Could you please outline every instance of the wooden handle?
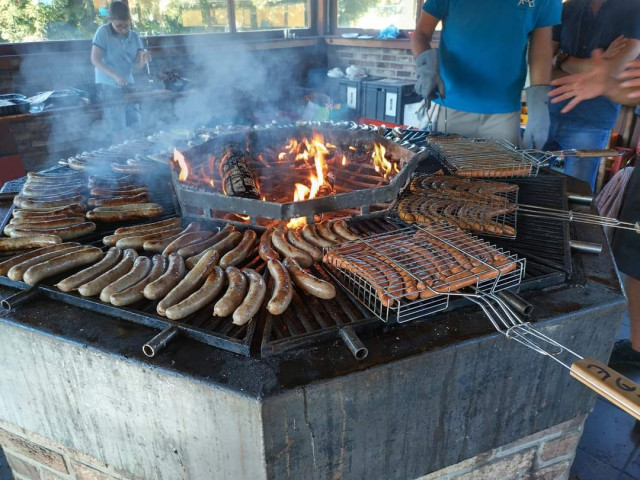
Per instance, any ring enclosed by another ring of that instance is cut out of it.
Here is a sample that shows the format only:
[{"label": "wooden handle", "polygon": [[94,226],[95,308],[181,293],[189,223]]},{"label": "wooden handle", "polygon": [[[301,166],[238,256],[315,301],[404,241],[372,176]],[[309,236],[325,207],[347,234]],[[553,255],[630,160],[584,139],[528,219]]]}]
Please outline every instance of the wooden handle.
[{"label": "wooden handle", "polygon": [[585,358],[572,364],[570,374],[575,378],[588,387],[640,421],[640,386],[599,361],[592,358]]},{"label": "wooden handle", "polygon": [[605,149],[603,150],[578,150],[575,152],[575,156],[584,158],[591,157],[612,157],[619,156],[623,153],[613,149]]}]

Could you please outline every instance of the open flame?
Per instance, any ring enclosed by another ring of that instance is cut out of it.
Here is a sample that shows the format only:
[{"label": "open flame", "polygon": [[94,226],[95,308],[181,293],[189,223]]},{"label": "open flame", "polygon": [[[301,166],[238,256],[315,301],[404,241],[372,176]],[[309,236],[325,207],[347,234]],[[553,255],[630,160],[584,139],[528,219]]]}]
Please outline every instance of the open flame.
[{"label": "open flame", "polygon": [[[297,202],[306,200],[310,198],[311,189],[303,184],[297,183],[295,184],[293,201]],[[287,228],[292,229],[299,227],[304,226],[307,222],[305,217],[299,217],[297,218],[292,218],[287,224]]]},{"label": "open flame", "polygon": [[[326,182],[327,165],[325,159],[331,153],[325,144],[323,136],[318,133],[314,133],[312,140],[304,139],[300,142],[292,141],[288,144],[290,154],[297,153],[295,158],[297,162],[301,160],[305,162],[312,157],[314,164],[315,174],[309,174],[309,186],[297,182],[294,187],[293,200],[295,202],[307,200],[322,196],[328,195],[332,193],[333,187]],[[291,219],[287,226],[293,228],[306,224],[306,219],[303,217]],[[300,152],[300,146],[304,148]]]},{"label": "open flame", "polygon": [[393,164],[387,160],[385,156],[386,150],[384,146],[378,143],[374,143],[374,150],[372,156],[375,171],[382,174],[385,180],[389,175],[393,170]]},{"label": "open flame", "polygon": [[173,161],[178,163],[180,170],[178,177],[179,181],[183,182],[187,180],[189,176],[190,171],[189,170],[189,165],[186,159],[182,153],[178,150],[174,148]]}]

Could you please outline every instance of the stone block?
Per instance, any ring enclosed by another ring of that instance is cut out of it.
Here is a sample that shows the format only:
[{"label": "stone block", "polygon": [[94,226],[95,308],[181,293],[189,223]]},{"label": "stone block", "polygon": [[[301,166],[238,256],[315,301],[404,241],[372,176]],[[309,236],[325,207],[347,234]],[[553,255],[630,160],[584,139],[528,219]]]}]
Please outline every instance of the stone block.
[{"label": "stone block", "polygon": [[523,451],[482,466],[474,470],[459,476],[454,477],[458,480],[492,480],[517,478],[520,473],[532,469],[535,459],[536,449],[532,448]]},{"label": "stone block", "polygon": [[574,433],[569,435],[553,440],[547,442],[542,445],[540,450],[539,459],[543,464],[547,463],[557,458],[569,455],[574,453],[581,437],[581,433]]},{"label": "stone block", "polygon": [[72,468],[75,473],[76,480],[113,480],[117,477],[112,476],[88,466],[72,460]]},{"label": "stone block", "polygon": [[71,477],[64,475],[66,476],[59,475],[44,468],[41,469],[41,474],[40,479],[43,480],[70,480]]},{"label": "stone block", "polygon": [[37,466],[22,459],[15,456],[5,449],[5,454],[7,461],[13,472],[18,474],[27,479],[40,480],[40,476],[39,471]]},{"label": "stone block", "polygon": [[64,458],[58,453],[38,445],[26,439],[13,434],[3,429],[0,429],[0,443],[4,448],[20,454],[25,457],[33,459],[36,462],[47,466],[54,470],[66,473],[68,472]]},{"label": "stone block", "polygon": [[563,462],[554,464],[537,471],[531,475],[531,480],[566,480],[569,476],[571,465],[571,461],[565,461]]}]

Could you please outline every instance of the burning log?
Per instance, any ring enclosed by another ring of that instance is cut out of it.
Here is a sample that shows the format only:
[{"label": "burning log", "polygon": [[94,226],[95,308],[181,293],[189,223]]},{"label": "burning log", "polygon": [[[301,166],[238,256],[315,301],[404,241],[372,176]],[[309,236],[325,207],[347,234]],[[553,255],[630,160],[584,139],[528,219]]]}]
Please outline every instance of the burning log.
[{"label": "burning log", "polygon": [[222,180],[223,190],[226,195],[256,199],[260,199],[260,190],[256,179],[249,165],[251,159],[248,154],[242,152],[233,145],[229,144],[222,147],[221,152],[220,172]]}]

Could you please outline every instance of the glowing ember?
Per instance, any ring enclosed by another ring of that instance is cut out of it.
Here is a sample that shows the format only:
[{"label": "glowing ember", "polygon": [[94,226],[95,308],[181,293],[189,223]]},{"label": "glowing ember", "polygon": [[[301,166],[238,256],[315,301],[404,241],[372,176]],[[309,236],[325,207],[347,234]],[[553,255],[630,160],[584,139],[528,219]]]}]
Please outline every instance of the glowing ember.
[{"label": "glowing ember", "polygon": [[343,155],[341,163],[342,166],[346,166],[347,162],[346,156]]},{"label": "glowing ember", "polygon": [[178,180],[182,182],[186,181],[189,176],[189,166],[187,161],[184,156],[181,152],[174,148],[173,161],[178,163],[180,170]]}]

